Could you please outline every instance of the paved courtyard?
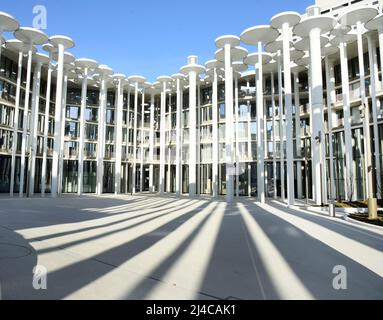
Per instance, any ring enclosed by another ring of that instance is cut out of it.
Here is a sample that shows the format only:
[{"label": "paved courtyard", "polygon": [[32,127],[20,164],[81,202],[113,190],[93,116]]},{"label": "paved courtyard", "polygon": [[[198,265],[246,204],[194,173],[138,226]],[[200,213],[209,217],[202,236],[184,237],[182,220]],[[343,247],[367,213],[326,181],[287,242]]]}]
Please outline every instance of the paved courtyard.
[{"label": "paved courtyard", "polygon": [[[337,218],[331,218],[299,208],[289,209],[277,202],[270,202],[262,206],[249,199],[242,199],[231,206],[222,201],[140,195],[139,196],[65,197],[54,200],[48,198],[18,199],[0,198],[0,286],[2,299],[383,299],[383,232],[376,228],[360,226]],[[48,270],[46,290],[35,290],[32,285],[33,279],[33,269],[38,264]],[[344,266],[347,271],[347,290],[334,290],[333,283],[335,266]]]}]

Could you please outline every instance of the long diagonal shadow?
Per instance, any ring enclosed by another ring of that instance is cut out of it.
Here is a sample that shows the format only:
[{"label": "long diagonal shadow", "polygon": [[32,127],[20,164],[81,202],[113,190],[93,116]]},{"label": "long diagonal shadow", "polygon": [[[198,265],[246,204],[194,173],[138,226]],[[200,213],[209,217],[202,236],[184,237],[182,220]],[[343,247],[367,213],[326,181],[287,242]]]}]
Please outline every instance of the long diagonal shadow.
[{"label": "long diagonal shadow", "polygon": [[[141,225],[157,220],[161,218],[175,213],[185,208],[190,206],[193,202],[191,203],[186,203],[185,205],[177,207],[177,211],[170,211],[169,213],[169,208],[161,210],[157,210],[147,214],[149,215],[158,214],[155,216],[147,219],[134,224],[109,231],[108,232],[100,233],[94,236],[88,237],[84,239],[74,241],[66,243],[62,245],[51,247],[46,249],[38,250],[38,254],[44,254],[58,250],[64,249],[78,245],[82,243],[89,242],[106,237],[110,235],[116,234],[116,233],[133,229]],[[102,228],[105,226],[101,226],[98,228]],[[76,234],[80,232],[74,232]],[[161,212],[165,212],[161,214]]]},{"label": "long diagonal shadow", "polygon": [[[197,238],[206,222],[207,222],[211,215],[214,214],[214,210],[217,206],[216,202],[213,207],[208,211],[210,211],[198,224],[194,229],[177,247],[174,251],[169,254],[163,262],[159,265],[144,279],[133,287],[125,297],[127,299],[141,300],[147,297],[148,293],[154,289],[158,283],[164,283],[163,277],[170,269],[191,244],[195,238]],[[219,297],[215,297],[203,292],[196,292],[203,296],[216,299],[220,299]],[[154,280],[149,282],[148,283],[148,279]]]},{"label": "long diagonal shadow", "polygon": [[282,205],[277,203],[273,203],[272,206],[287,213],[289,213],[311,222],[315,223],[335,232],[339,233],[349,238],[381,251],[383,251],[383,237],[378,234],[364,229],[362,230],[357,226],[350,225],[336,220],[337,219],[329,220],[324,217],[311,215],[307,213],[287,208]]},{"label": "long diagonal shadow", "polygon": [[[259,206],[254,214],[254,206],[245,206],[246,209],[252,217],[265,233],[278,251],[295,274],[309,291],[314,298],[321,299],[381,299],[383,296],[383,278],[349,257],[321,241],[315,238],[310,234],[300,229],[300,225],[295,225],[274,214],[269,212]],[[333,268],[338,265],[345,266],[347,270],[347,290],[334,290],[333,285],[334,276]],[[286,281],[283,273],[278,279],[272,279],[275,281]],[[267,267],[264,261],[260,261],[267,272]]]},{"label": "long diagonal shadow", "polygon": [[[146,216],[150,215],[164,211],[169,210],[175,207],[179,208],[183,208],[180,206],[174,205],[170,207],[165,207],[164,206],[162,210],[154,210],[143,214],[139,214],[128,218],[119,220],[109,223],[99,225],[90,227],[87,227],[79,229],[62,232],[53,234],[54,233],[50,233],[50,234],[46,236],[42,236],[33,238],[30,238],[27,240],[31,242],[48,240],[54,238],[61,237],[73,234],[76,234],[88,231],[95,230],[108,227],[119,224]],[[110,215],[109,215],[105,217],[107,218],[112,216]],[[126,213],[130,212],[131,211],[127,211]],[[103,219],[102,217],[98,220]]]},{"label": "long diagonal shadow", "polygon": [[39,291],[35,294],[41,298],[56,299],[61,299],[89,284],[106,274],[110,272],[115,268],[134,257],[141,252],[146,250],[188,221],[192,217],[200,212],[209,203],[203,203],[195,208],[152,231],[133,240],[76,263],[48,274],[49,284],[48,290]]}]

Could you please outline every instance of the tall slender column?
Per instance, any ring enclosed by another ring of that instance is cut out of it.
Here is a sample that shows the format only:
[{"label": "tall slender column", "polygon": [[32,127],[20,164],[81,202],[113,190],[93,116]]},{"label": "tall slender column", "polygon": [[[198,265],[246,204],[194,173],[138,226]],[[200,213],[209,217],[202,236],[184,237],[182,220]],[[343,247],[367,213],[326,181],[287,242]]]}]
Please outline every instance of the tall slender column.
[{"label": "tall slender column", "polygon": [[144,123],[145,117],[144,119],[145,111],[145,87],[143,87],[142,90],[142,99],[141,118],[141,138],[140,157],[140,193],[144,192],[143,191],[144,177]]},{"label": "tall slender column", "polygon": [[116,154],[115,171],[115,194],[121,194],[122,159],[122,144],[123,136],[122,138],[123,130],[123,120],[124,88],[124,82],[126,77],[123,75],[115,75],[114,78],[117,82],[116,95],[117,99],[116,118],[116,133],[115,150]]},{"label": "tall slender column", "polygon": [[20,91],[21,93],[21,81],[23,61],[23,53],[20,49],[18,56],[18,66],[17,81],[16,92],[15,107],[15,111],[13,127],[12,153],[11,166],[11,171],[10,192],[10,196],[13,197],[14,193],[15,173],[16,161],[17,143],[19,119]]},{"label": "tall slender column", "polygon": [[329,145],[329,161],[330,181],[329,185],[330,185],[329,195],[331,200],[335,200],[336,196],[335,189],[335,176],[333,158],[334,160],[333,143],[333,138],[332,117],[333,111],[332,109],[335,102],[335,83],[334,66],[334,62],[327,57],[325,57],[326,80],[327,96],[328,118],[328,123]]},{"label": "tall slender column", "polygon": [[47,78],[46,104],[45,107],[44,129],[43,152],[42,168],[41,175],[41,181],[42,185],[41,192],[42,196],[45,196],[46,191],[47,169],[48,145],[49,123],[51,94],[52,80],[52,74],[53,70],[52,65],[53,45],[48,45],[49,55],[49,60]]},{"label": "tall slender column", "polygon": [[34,195],[36,163],[37,135],[38,118],[39,110],[40,93],[41,73],[42,64],[44,60],[49,58],[37,53],[36,58],[37,60],[34,72],[34,76],[32,98],[32,103],[31,124],[29,146],[29,170],[28,189],[28,195],[30,196]]},{"label": "tall slender column", "polygon": [[271,93],[272,113],[272,125],[273,129],[272,133],[273,145],[273,186],[274,199],[277,199],[277,173],[276,142],[276,115],[275,94],[274,71],[273,73],[272,71],[270,75],[271,79]]},{"label": "tall slender column", "polygon": [[238,74],[239,73],[235,72],[235,81],[234,79],[235,87],[235,95],[234,93],[235,99],[235,170],[236,184],[236,188],[235,193],[236,197],[239,197],[239,177],[240,173],[239,168],[240,164],[239,153],[239,140],[238,136],[239,130],[239,124],[238,120],[239,116],[239,101],[238,80]]},{"label": "tall slender column", "polygon": [[135,194],[136,192],[136,185],[137,165],[137,138],[138,118],[138,105],[139,85],[137,81],[135,84],[135,88],[134,109],[134,120],[133,141],[133,160],[132,189],[132,193]]},{"label": "tall slender column", "polygon": [[218,125],[219,121],[218,112],[218,87],[219,73],[223,70],[220,68],[224,65],[217,60],[208,60],[205,64],[209,78],[211,77],[212,87],[212,195],[214,199],[219,196],[218,184],[219,180],[219,138]]},{"label": "tall slender column", "polygon": [[197,173],[196,169],[197,165],[197,78],[199,74],[205,71],[205,68],[199,65],[198,64],[198,56],[188,56],[188,65],[181,68],[181,73],[189,75],[189,137],[190,135],[189,142],[189,194],[190,198],[195,197],[197,192],[196,182]]},{"label": "tall slender column", "polygon": [[258,41],[258,63],[256,72],[257,78],[257,152],[257,179],[258,201],[264,204],[265,200],[265,193],[264,170],[264,160],[265,156],[264,143],[264,114],[263,91],[263,68],[262,43]]},{"label": "tall slender column", "polygon": [[105,136],[106,122],[105,120],[106,116],[107,94],[107,86],[108,78],[113,72],[110,68],[104,65],[102,65],[97,68],[97,73],[100,74],[100,97],[98,117],[98,139],[97,162],[97,195],[103,195],[104,170],[105,143]]},{"label": "tall slender column", "polygon": [[365,164],[366,188],[366,195],[368,199],[374,198],[373,194],[372,177],[371,157],[370,132],[370,116],[368,100],[366,94],[365,75],[364,58],[363,45],[363,41],[362,37],[363,27],[362,23],[359,20],[357,23],[357,34],[359,70],[360,79],[361,97],[364,113],[363,123],[364,135],[364,151]]},{"label": "tall slender column", "polygon": [[372,33],[367,33],[368,47],[369,56],[370,74],[370,79],[372,107],[373,121],[374,143],[374,147],[375,151],[374,155],[375,159],[375,171],[377,179],[376,178],[377,184],[377,188],[376,197],[381,199],[381,195],[379,191],[380,187],[381,167],[380,161],[379,140],[379,135],[377,119],[378,108],[376,91],[377,76],[376,78],[377,72],[376,50],[376,46],[372,38]]},{"label": "tall slender column", "polygon": [[151,92],[150,113],[150,122],[149,143],[149,160],[150,164],[149,169],[149,188],[150,192],[154,192],[154,167],[153,163],[154,159],[154,145],[155,141],[154,128],[154,118],[155,98],[154,91],[153,87]]},{"label": "tall slender column", "polygon": [[160,165],[159,190],[161,195],[165,193],[165,165],[166,159],[165,155],[166,149],[166,127],[165,129],[166,123],[165,113],[166,111],[166,99],[167,83],[171,81],[171,77],[163,76],[156,79],[161,83],[162,87],[161,96],[161,100],[160,123]]},{"label": "tall slender column", "polygon": [[285,202],[285,172],[284,167],[285,169],[284,150],[284,134],[285,130],[284,117],[284,105],[283,101],[282,82],[282,61],[281,52],[279,49],[277,54],[278,76],[278,84],[279,104],[280,136],[280,173],[281,195],[281,200]]},{"label": "tall slender column", "polygon": [[310,64],[312,80],[312,109],[313,119],[312,128],[313,132],[312,139],[312,152],[313,156],[312,163],[312,171],[314,191],[314,200],[317,205],[321,205],[323,201],[321,175],[322,166],[321,159],[321,145],[324,139],[323,124],[321,114],[321,109],[323,106],[323,91],[321,57],[321,51],[320,40],[321,30],[318,28],[314,28],[310,33],[310,57],[311,59]]},{"label": "tall slender column", "polygon": [[56,93],[55,110],[55,119],[54,142],[54,146],[52,162],[52,181],[51,194],[52,198],[56,198],[59,190],[58,188],[59,176],[59,157],[61,145],[61,118],[66,115],[62,115],[62,107],[63,87],[64,65],[64,52],[65,48],[72,48],[74,45],[73,41],[69,38],[64,36],[55,36],[50,38],[50,43],[56,47],[58,52],[57,71]]},{"label": "tall slender column", "polygon": [[21,153],[21,158],[20,181],[20,186],[19,193],[20,197],[23,197],[24,191],[25,169],[25,161],[27,142],[28,119],[29,110],[30,90],[31,77],[32,59],[32,49],[33,45],[31,43],[28,51],[27,74],[26,84],[25,101],[24,107],[23,128],[22,142]]},{"label": "tall slender column", "polygon": [[[301,150],[301,139],[300,116],[300,103],[299,80],[299,76],[298,72],[294,72],[293,74],[294,80],[294,95],[295,93],[294,101],[295,107],[296,139],[296,153],[298,158],[302,157]],[[299,161],[297,161],[297,198],[300,199],[303,197],[302,190],[302,163],[299,159]]]},{"label": "tall slender column", "polygon": [[286,118],[287,127],[286,134],[286,145],[287,167],[287,192],[288,196],[287,202],[289,206],[294,205],[294,172],[293,135],[293,130],[292,107],[292,91],[291,76],[290,41],[290,27],[288,23],[284,23],[282,27],[283,45],[283,60],[285,96]]},{"label": "tall slender column", "polygon": [[84,158],[85,122],[85,115],[87,104],[87,96],[88,78],[90,74],[90,69],[94,69],[97,65],[96,61],[88,59],[79,59],[74,63],[78,69],[82,74],[82,83],[81,98],[80,121],[80,126],[79,130],[80,132],[79,139],[78,162],[78,195],[81,195],[83,192],[83,186]]},{"label": "tall slender column", "polygon": [[182,74],[176,74],[172,76],[176,83],[176,138],[176,186],[175,190],[178,197],[181,193],[181,181],[180,177],[181,171],[181,146],[182,142],[181,137],[181,121],[182,107],[181,103],[182,89],[182,84],[181,82],[184,77]]},{"label": "tall slender column", "polygon": [[62,194],[64,179],[64,172],[63,168],[64,158],[65,137],[66,115],[66,102],[67,96],[68,74],[68,70],[66,70],[66,64],[64,67],[64,80],[63,85],[62,106],[62,121],[60,131],[61,129],[61,141],[59,157],[59,177],[58,182],[59,180],[58,189],[58,195]]},{"label": "tall slender column", "polygon": [[168,128],[167,126],[168,134],[168,141],[166,141],[168,159],[167,164],[167,168],[168,168],[167,172],[166,187],[166,191],[167,193],[171,193],[171,180],[170,182],[171,176],[171,141],[172,139],[171,134],[172,130],[171,121],[172,110],[171,106],[172,96],[171,90],[168,95],[168,111],[169,109],[168,118]]}]

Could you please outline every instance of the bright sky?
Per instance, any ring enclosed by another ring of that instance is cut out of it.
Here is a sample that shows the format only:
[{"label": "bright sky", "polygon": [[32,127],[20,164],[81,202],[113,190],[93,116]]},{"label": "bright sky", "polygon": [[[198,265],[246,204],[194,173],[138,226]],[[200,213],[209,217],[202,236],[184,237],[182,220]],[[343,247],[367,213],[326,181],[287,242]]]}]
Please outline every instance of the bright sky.
[{"label": "bright sky", "polygon": [[[216,50],[214,41],[217,37],[227,34],[239,35],[245,29],[256,25],[269,24],[272,16],[284,11],[296,11],[303,14],[307,6],[314,4],[314,0],[151,0],[64,0],[1,0],[0,10],[11,14],[17,18],[22,26],[31,26],[34,18],[33,7],[37,5],[44,5],[47,9],[47,28],[46,32],[49,36],[59,34],[70,36],[76,42],[76,47],[70,50],[77,58],[93,58],[101,64],[106,64],[113,68],[114,72],[129,75],[137,74],[145,76],[149,81],[155,81],[158,75],[173,75],[185,64],[189,55],[198,55],[201,65],[213,58]],[[13,38],[12,34],[4,34],[7,39]]]}]

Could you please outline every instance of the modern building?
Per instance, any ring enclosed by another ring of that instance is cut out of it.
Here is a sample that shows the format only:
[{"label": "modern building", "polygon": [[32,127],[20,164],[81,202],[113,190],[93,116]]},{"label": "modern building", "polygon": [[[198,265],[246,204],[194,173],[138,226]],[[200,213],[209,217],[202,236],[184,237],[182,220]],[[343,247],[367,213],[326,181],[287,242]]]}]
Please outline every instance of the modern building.
[{"label": "modern building", "polygon": [[[319,205],[333,199],[355,200],[383,197],[383,75],[381,62],[383,58],[383,6],[379,1],[367,0],[342,1],[336,0],[319,0],[306,13],[284,12],[272,18],[269,25],[249,28],[240,35],[221,36],[216,40],[217,50],[203,66],[198,64],[198,57],[190,56],[186,65],[173,75],[159,77],[157,83],[149,83],[141,76],[127,77],[89,59],[77,59],[68,52],[74,44],[71,39],[61,36],[47,37],[43,32],[30,28],[21,28],[14,18],[0,12],[0,30],[15,36],[15,40],[2,41],[0,72],[0,192],[23,196],[38,194],[55,196],[65,193],[120,193],[158,192],[162,194],[226,196],[229,202],[238,196],[255,197],[261,202],[268,198],[280,198],[292,205],[296,199],[311,199]],[[35,45],[42,45],[49,56],[36,52]]]}]

